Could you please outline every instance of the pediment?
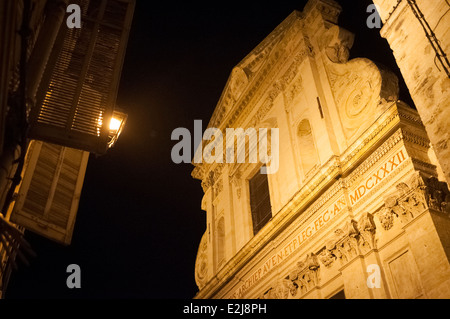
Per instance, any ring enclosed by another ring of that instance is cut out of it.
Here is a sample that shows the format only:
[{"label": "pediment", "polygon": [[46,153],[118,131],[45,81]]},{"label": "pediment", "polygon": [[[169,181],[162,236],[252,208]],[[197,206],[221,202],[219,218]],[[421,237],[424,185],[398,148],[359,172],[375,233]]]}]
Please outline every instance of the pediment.
[{"label": "pediment", "polygon": [[255,85],[262,74],[268,72],[267,67],[275,60],[279,60],[279,53],[275,51],[281,50],[285,51],[289,50],[292,46],[287,45],[286,41],[293,41],[294,35],[298,32],[292,32],[292,28],[295,24],[298,30],[300,24],[301,16],[300,12],[294,11],[252,51],[239,63],[233,68],[217,105],[210,121],[208,127],[219,127],[228,114],[236,110],[236,106],[239,102]]}]

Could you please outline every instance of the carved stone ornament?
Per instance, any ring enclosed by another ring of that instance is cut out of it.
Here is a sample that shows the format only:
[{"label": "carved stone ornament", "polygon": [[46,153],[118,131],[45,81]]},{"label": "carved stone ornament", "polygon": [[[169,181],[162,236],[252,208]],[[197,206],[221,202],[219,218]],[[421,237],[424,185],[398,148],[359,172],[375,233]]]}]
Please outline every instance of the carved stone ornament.
[{"label": "carved stone ornament", "polygon": [[336,63],[327,63],[327,70],[331,86],[346,137],[349,139],[357,135],[374,121],[384,110],[380,105],[386,106],[388,102],[396,101],[398,98],[398,80],[394,74],[378,67],[375,63],[367,59],[361,58],[357,58],[342,64]]},{"label": "carved stone ornament", "polygon": [[289,288],[290,284],[289,280],[285,279],[279,279],[274,283],[273,287],[266,292],[262,297],[262,299],[287,299],[289,294]]},{"label": "carved stone ornament", "polygon": [[354,39],[354,34],[338,26],[332,26],[326,33],[324,37],[324,43],[326,55],[332,62],[337,63],[345,63],[348,61],[350,54],[350,50],[353,45]]},{"label": "carved stone ornament", "polygon": [[331,249],[329,249],[326,247],[318,254],[318,258],[323,265],[327,268],[330,268],[333,263],[336,259],[336,257],[335,255],[331,253]]},{"label": "carved stone ornament", "polygon": [[360,233],[356,227],[356,222],[352,220],[345,225],[343,229],[337,229],[335,232],[335,237],[336,239],[334,248],[332,252],[337,258],[341,263],[342,266],[358,255],[358,242],[356,236]]},{"label": "carved stone ornament", "polygon": [[360,234],[359,246],[362,253],[365,253],[371,249],[374,249],[376,245],[375,240],[375,232],[376,228],[374,220],[373,215],[369,213],[364,213],[358,222],[359,236]]},{"label": "carved stone ornament", "polygon": [[303,295],[312,289],[319,284],[320,279],[319,274],[320,265],[317,258],[315,254],[311,253],[306,256],[305,260],[297,263],[296,267],[292,269],[288,277],[289,281],[289,291],[292,296],[299,296]]},{"label": "carved stone ornament", "polygon": [[213,188],[214,197],[218,197],[221,192],[222,192],[223,188],[223,181],[222,179],[218,179],[214,185]]},{"label": "carved stone ornament", "polygon": [[230,86],[229,86],[233,100],[233,102],[237,101],[240,96],[244,90],[248,83],[248,77],[244,70],[238,67],[235,67],[232,71],[231,77],[230,80]]},{"label": "carved stone ornament", "polygon": [[342,267],[344,265],[360,254],[365,254],[370,250],[376,248],[375,234],[376,228],[372,214],[368,213],[364,213],[358,222],[351,220],[346,223],[343,227],[336,230],[334,236],[328,240],[324,248],[319,253],[318,258],[323,265],[327,268],[331,267],[335,260],[339,260]]},{"label": "carved stone ornament", "polygon": [[195,264],[195,279],[196,283],[200,290],[204,287],[207,282],[207,239],[206,232],[205,232],[202,237],[200,243]]},{"label": "carved stone ornament", "polygon": [[396,192],[385,198],[384,204],[379,213],[379,220],[385,231],[392,228],[396,217],[402,224],[406,224],[427,208],[450,214],[450,193],[447,184],[439,181],[436,177],[424,178],[419,172],[415,172],[411,178],[406,183],[402,182],[396,185]]},{"label": "carved stone ornament", "polygon": [[390,102],[398,100],[398,94],[399,90],[397,77],[391,72],[384,68],[367,59],[359,58],[349,60],[349,49],[352,47],[354,38],[352,33],[338,26],[333,26],[326,32],[320,45],[325,53],[329,60],[325,64],[331,87],[341,120],[346,138],[350,139],[366,129],[384,110],[380,105],[386,106]]},{"label": "carved stone ornament", "polygon": [[393,226],[394,222],[394,218],[393,215],[389,209],[385,207],[383,207],[380,214],[379,215],[379,220],[384,230],[390,230]]},{"label": "carved stone ornament", "polygon": [[240,171],[236,171],[231,177],[230,175],[230,180],[233,186],[236,190],[236,192],[238,199],[240,199],[242,192],[242,180]]},{"label": "carved stone ornament", "polygon": [[298,75],[298,76],[293,82],[284,92],[284,100],[285,108],[286,112],[290,112],[292,105],[292,103],[295,97],[300,94],[300,93],[303,89],[303,81],[301,75]]}]

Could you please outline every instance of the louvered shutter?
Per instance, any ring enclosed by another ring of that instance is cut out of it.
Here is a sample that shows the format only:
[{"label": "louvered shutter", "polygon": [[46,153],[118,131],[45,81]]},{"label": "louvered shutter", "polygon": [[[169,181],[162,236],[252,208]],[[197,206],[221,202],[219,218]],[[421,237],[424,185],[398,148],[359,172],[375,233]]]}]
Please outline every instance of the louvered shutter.
[{"label": "louvered shutter", "polygon": [[40,235],[63,244],[70,244],[86,169],[89,152],[39,141],[33,141],[29,149],[22,183],[20,187],[19,194],[11,216],[12,221]]},{"label": "louvered shutter", "polygon": [[60,31],[37,95],[37,103],[31,114],[30,137],[36,139],[80,149],[99,154],[106,152],[109,132],[109,123],[114,109],[123,61],[134,9],[134,0],[78,0],[70,3],[78,3],[82,11],[81,28],[68,29],[64,20]]}]

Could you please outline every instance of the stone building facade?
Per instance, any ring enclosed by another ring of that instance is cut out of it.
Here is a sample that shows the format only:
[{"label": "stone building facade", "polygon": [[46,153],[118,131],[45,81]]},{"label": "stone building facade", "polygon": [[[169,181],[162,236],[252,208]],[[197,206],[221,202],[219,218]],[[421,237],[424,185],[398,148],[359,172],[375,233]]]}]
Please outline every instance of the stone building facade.
[{"label": "stone building facade", "polygon": [[[450,298],[450,192],[438,173],[440,169],[421,119],[416,111],[398,99],[398,85],[396,76],[384,68],[365,58],[349,59],[349,50],[353,43],[353,35],[336,24],[342,8],[333,0],[310,0],[302,12],[294,12],[234,68],[209,124],[209,128],[279,128],[279,170],[260,178],[261,163],[196,163],[191,176],[202,181],[204,193],[201,206],[207,215],[207,228],[200,242],[195,268],[195,277],[199,290],[195,298],[281,298],[285,299],[342,297],[349,298]],[[261,227],[255,228],[258,217],[258,197],[261,188],[254,187],[255,179],[266,179],[271,214]]]}]

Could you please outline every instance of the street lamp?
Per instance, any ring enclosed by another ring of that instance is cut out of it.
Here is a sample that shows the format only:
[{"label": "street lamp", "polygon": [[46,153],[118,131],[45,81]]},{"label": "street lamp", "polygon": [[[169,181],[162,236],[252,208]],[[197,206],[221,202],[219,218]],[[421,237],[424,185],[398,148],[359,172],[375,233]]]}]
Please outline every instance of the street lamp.
[{"label": "street lamp", "polygon": [[127,114],[116,109],[113,113],[112,117],[111,117],[109,125],[108,146],[110,148],[114,145],[122,131],[126,122],[127,118]]}]

